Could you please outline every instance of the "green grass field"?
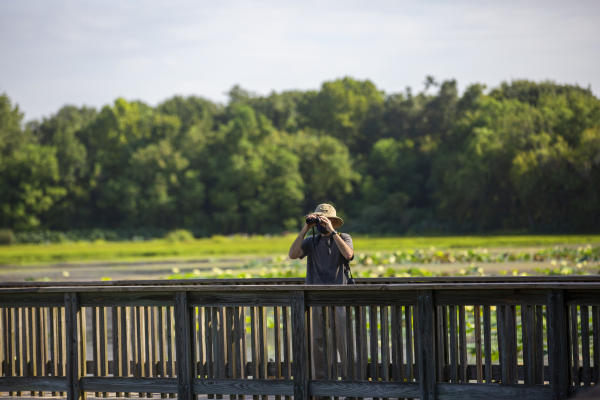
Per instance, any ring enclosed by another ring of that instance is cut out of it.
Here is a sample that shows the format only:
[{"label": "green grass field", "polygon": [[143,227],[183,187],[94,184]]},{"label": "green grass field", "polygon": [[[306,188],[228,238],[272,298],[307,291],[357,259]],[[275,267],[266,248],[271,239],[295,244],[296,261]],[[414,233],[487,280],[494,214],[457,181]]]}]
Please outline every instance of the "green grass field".
[{"label": "green grass field", "polygon": [[[135,261],[173,259],[217,258],[232,256],[266,256],[286,254],[296,235],[291,234],[276,236],[217,236],[185,242],[170,242],[166,240],[157,240],[134,242],[106,242],[102,241],[53,244],[33,244],[0,246],[0,265],[24,265],[89,261]],[[596,245],[600,244],[600,235],[516,235],[514,236],[449,236],[427,237],[386,237],[354,236],[354,246],[357,253],[388,252],[413,249],[432,249],[503,248],[514,248],[562,246],[591,244]]]}]

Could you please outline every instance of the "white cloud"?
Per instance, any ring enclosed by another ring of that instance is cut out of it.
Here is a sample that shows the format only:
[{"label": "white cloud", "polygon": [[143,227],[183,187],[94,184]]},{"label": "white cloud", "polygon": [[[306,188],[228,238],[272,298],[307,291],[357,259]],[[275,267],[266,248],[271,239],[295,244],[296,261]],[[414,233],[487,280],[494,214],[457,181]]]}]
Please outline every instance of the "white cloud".
[{"label": "white cloud", "polygon": [[272,90],[317,88],[324,81],[347,75],[372,80],[386,92],[402,90],[407,86],[420,90],[425,75],[432,74],[440,79],[457,78],[461,87],[477,81],[493,86],[515,77],[537,80],[550,79],[593,87],[598,94],[600,79],[596,71],[600,53],[598,20],[600,7],[590,0],[570,3],[548,1],[522,2],[413,1],[327,2],[245,1],[216,2],[176,1],[24,1],[0,3],[0,91],[4,91],[26,111],[28,118],[37,118],[54,112],[65,103],[100,105],[112,102],[119,95],[155,103],[176,93],[201,95],[219,101],[225,101],[225,93],[235,82],[253,91],[266,94]]}]

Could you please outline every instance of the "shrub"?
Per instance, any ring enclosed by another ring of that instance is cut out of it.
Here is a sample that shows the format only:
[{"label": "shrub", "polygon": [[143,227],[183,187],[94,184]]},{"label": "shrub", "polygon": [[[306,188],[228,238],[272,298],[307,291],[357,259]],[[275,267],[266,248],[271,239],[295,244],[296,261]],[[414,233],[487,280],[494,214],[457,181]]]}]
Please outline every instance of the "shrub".
[{"label": "shrub", "polygon": [[165,239],[170,242],[182,242],[191,241],[195,240],[193,235],[190,231],[183,229],[179,229],[169,232],[165,237]]},{"label": "shrub", "polygon": [[0,245],[4,245],[11,244],[15,242],[15,237],[11,229],[0,229]]}]

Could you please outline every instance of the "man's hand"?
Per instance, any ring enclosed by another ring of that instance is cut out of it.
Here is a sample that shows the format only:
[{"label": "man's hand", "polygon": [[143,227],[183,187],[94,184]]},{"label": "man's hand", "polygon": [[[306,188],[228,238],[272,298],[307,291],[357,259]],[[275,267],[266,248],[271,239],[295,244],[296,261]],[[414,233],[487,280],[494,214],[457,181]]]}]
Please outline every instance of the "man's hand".
[{"label": "man's hand", "polygon": [[329,218],[322,216],[320,216],[318,217],[321,225],[330,233],[331,233],[335,230],[334,229],[330,220],[329,219]]},{"label": "man's hand", "polygon": [[[306,225],[307,230],[315,226],[317,224],[315,223],[309,223],[307,224]],[[318,215],[314,214],[310,214],[306,216],[306,218],[313,217],[318,219],[319,217]]]}]

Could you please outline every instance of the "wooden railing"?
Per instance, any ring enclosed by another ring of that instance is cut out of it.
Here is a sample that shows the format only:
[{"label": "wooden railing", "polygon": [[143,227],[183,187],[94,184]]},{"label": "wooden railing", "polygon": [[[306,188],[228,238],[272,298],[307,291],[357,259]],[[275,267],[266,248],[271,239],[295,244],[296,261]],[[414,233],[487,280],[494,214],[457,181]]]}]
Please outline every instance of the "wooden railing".
[{"label": "wooden railing", "polygon": [[[364,279],[352,286],[306,286],[298,279],[272,280],[222,280],[44,283],[0,283],[0,393],[11,396],[66,396],[69,400],[92,393],[101,396],[135,397],[156,395],[190,399],[197,394],[208,394],[210,398],[243,398],[245,394],[303,399],[313,396],[344,396],[362,398],[418,398],[561,399],[600,382],[600,278],[594,277],[446,278]],[[312,336],[318,331],[324,332],[323,351],[314,352]]]}]

